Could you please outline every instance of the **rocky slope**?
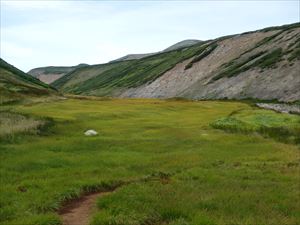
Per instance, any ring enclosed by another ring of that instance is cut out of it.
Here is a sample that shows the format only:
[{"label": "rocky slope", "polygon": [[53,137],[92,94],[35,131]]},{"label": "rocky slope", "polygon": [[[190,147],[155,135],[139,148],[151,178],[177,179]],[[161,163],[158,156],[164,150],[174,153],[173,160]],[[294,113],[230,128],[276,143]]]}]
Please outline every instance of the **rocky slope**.
[{"label": "rocky slope", "polygon": [[60,78],[66,74],[78,68],[83,67],[88,65],[86,64],[78,64],[80,65],[69,67],[64,67],[54,66],[44,67],[34,68],[27,73],[47,84],[50,84],[56,80]]},{"label": "rocky slope", "polygon": [[19,100],[25,98],[29,96],[37,96],[55,94],[56,90],[44,83],[33,77],[14,67],[6,62],[0,58],[0,105],[6,103]]},{"label": "rocky slope", "polygon": [[300,100],[300,23],[277,27],[273,27],[251,32],[223,37],[194,44],[190,46],[156,54],[140,59],[90,66],[74,70],[52,84],[63,91],[76,94],[140,98],[162,98],[183,97],[193,99],[240,99],[253,98],[269,100],[275,99],[286,102]]}]

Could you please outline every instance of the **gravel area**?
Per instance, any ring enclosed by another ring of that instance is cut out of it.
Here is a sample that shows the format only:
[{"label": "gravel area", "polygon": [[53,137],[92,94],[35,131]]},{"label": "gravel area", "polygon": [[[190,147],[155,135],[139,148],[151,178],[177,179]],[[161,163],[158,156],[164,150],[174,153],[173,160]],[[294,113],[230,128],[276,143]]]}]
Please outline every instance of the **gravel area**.
[{"label": "gravel area", "polygon": [[283,104],[265,103],[258,103],[255,105],[261,108],[268,109],[270,109],[279,112],[283,113],[287,113],[300,114],[300,105],[295,105]]}]

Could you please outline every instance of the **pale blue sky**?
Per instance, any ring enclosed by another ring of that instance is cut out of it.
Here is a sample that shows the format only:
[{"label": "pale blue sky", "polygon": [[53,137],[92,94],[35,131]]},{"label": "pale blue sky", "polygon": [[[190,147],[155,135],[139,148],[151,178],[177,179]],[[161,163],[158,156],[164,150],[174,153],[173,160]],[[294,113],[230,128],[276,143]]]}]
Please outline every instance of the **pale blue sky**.
[{"label": "pale blue sky", "polygon": [[25,71],[35,67],[54,65],[75,65],[81,63],[95,64],[107,62],[130,53],[143,53],[159,51],[179,41],[186,39],[196,39],[205,40],[222,36],[266,27],[299,22],[299,0],[291,1],[172,1],[48,1],[41,0],[31,1],[21,0],[17,1],[11,0],[1,0],[1,58]]}]

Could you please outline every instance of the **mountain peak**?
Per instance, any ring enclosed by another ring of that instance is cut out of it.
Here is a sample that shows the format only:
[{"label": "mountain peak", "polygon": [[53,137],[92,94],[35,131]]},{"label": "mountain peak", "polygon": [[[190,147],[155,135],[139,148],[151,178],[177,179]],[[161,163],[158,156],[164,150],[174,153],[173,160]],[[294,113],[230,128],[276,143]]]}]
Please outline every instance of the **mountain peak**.
[{"label": "mountain peak", "polygon": [[200,40],[194,39],[187,39],[176,43],[173,45],[172,45],[164,50],[163,51],[163,52],[170,51],[185,47],[188,47],[201,42]]}]

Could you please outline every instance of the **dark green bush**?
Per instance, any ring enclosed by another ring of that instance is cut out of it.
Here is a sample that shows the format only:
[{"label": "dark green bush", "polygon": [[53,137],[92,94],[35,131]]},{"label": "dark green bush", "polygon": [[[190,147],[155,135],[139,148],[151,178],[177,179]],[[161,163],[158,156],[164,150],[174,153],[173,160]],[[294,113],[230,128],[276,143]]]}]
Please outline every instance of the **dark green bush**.
[{"label": "dark green bush", "polygon": [[186,70],[192,67],[194,63],[195,63],[201,60],[207,56],[216,48],[217,48],[218,45],[215,43],[212,44],[206,48],[201,51],[201,53],[194,58],[193,59],[192,61],[185,66],[185,70]]},{"label": "dark green bush", "polygon": [[266,68],[271,68],[275,67],[276,63],[277,63],[282,60],[283,53],[282,48],[278,48],[273,51],[267,54],[253,63],[252,65],[253,67],[257,66],[263,69]]}]

